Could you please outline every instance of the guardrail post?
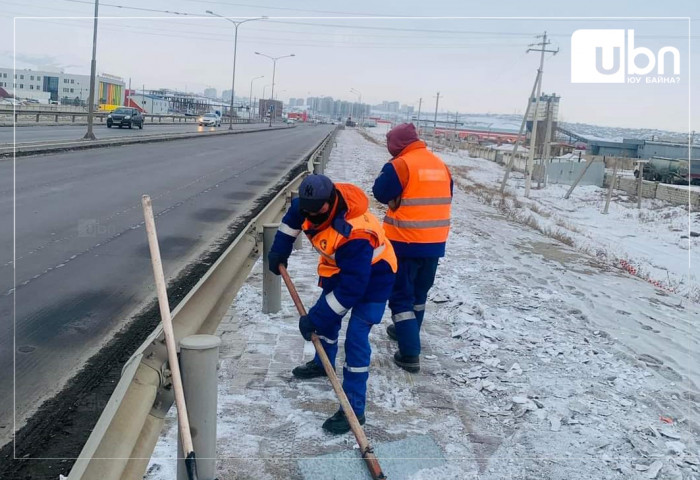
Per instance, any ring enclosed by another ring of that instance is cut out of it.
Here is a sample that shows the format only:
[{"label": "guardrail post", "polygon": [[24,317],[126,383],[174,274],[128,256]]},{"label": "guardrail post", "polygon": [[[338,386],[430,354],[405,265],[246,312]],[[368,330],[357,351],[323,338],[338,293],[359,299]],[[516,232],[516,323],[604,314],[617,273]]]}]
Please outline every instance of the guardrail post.
[{"label": "guardrail post", "polygon": [[40,120],[40,114],[37,114],[36,117],[36,122],[38,123]]},{"label": "guardrail post", "polygon": [[[300,233],[297,237],[293,245],[293,250],[298,250],[302,249],[302,241],[303,233]],[[299,196],[298,191],[297,192],[296,190],[291,192],[291,200],[293,200]]]},{"label": "guardrail post", "polygon": [[[199,480],[215,480],[216,476],[217,379],[217,367],[220,339],[213,335],[192,335],[181,339],[180,344],[180,360],[185,398],[192,435],[193,446],[197,456],[197,464],[198,476]],[[180,435],[178,435],[177,454],[178,452],[177,475],[177,480],[188,480],[187,474],[183,457]]]},{"label": "guardrail post", "polygon": [[76,116],[74,115],[72,115],[72,123],[75,123],[75,120]]},{"label": "guardrail post", "polygon": [[58,119],[59,115],[57,113],[55,116],[55,122],[58,123]]},{"label": "guardrail post", "polygon": [[271,249],[279,224],[263,224],[263,297],[262,313],[276,313],[280,311],[281,307],[281,277],[270,272],[268,266],[268,255]]}]

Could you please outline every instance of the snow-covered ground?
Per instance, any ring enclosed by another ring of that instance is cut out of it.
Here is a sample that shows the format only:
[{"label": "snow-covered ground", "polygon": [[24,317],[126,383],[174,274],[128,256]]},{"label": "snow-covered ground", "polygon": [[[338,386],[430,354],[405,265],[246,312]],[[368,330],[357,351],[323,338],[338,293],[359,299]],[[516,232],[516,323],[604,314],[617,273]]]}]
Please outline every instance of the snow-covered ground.
[{"label": "snow-covered ground", "polygon": [[[441,479],[700,479],[699,423],[700,377],[698,366],[700,307],[677,294],[663,290],[610,265],[606,257],[588,255],[522,223],[504,207],[493,204],[486,186],[498,177],[495,163],[445,155],[456,177],[453,222],[447,255],[440,265],[426,314],[421,373],[411,376],[391,363],[396,346],[383,331],[390,314],[371,334],[373,357],[368,392],[366,435],[375,444],[423,434],[431,436],[444,452],[445,466],[417,471],[406,480]],[[262,264],[259,260],[218,330],[222,340],[219,375],[218,472],[219,479],[301,479],[297,459],[353,449],[352,434],[337,437],[322,433],[321,423],[338,408],[331,388],[326,379],[299,381],[291,377],[291,368],[313,356],[312,346],[298,335],[296,310],[285,292],[280,314],[261,314]],[[348,129],[339,134],[326,174],[337,181],[350,181],[370,192],[372,180],[388,157],[385,148]],[[317,298],[315,254],[305,240],[303,249],[292,254],[289,269],[307,307]],[[145,479],[173,479],[176,434],[175,413],[171,411]],[[594,194],[582,188],[573,195],[571,204],[533,190],[533,199],[552,211],[551,222],[554,214],[583,222],[574,206],[597,201]],[[608,217],[626,223],[627,204],[619,198]],[[625,234],[653,236],[655,232],[634,229],[629,222],[617,227]]]},{"label": "snow-covered ground", "polygon": [[[499,189],[505,169],[494,162],[479,158],[470,158],[466,150],[457,152],[441,151],[440,155],[456,171],[467,186],[480,189],[482,201],[498,206],[516,220],[533,225],[552,235],[563,237],[576,249],[594,256],[612,266],[622,267],[662,287],[700,302],[700,276],[697,272],[700,265],[700,236],[690,237],[690,231],[700,234],[700,212],[689,212],[687,207],[671,205],[655,199],[644,199],[641,210],[637,209],[636,198],[621,191],[614,192],[608,214],[602,215],[607,190],[593,186],[579,186],[567,200],[563,198],[570,186],[551,184],[542,189],[533,189],[529,199],[524,198],[524,176],[517,172],[512,173],[507,191],[511,196],[504,201],[493,189]],[[383,143],[386,129],[367,129],[368,134]]]}]

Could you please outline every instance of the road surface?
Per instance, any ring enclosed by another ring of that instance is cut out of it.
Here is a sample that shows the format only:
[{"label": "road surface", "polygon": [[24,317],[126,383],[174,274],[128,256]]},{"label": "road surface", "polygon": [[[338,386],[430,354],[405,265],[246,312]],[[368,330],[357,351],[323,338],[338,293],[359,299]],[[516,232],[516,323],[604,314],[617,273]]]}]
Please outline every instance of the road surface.
[{"label": "road surface", "polygon": [[[0,445],[5,444],[12,432],[12,365],[15,360],[18,429],[25,417],[39,402],[54,395],[60,387],[113,332],[154,296],[150,258],[142,222],[141,195],[147,192],[152,197],[166,276],[170,278],[210,247],[232,221],[249,210],[250,202],[266,190],[332,129],[322,126],[206,138],[181,140],[23,158],[16,160],[16,263],[13,271],[12,255],[13,207],[12,160],[0,160],[0,368]],[[13,272],[18,286],[13,293]]]},{"label": "road surface", "polygon": [[[10,127],[0,127],[0,144],[13,144],[13,130],[16,130],[16,143],[39,142],[80,140],[85,134],[88,126],[82,125],[66,125],[64,126],[23,126],[14,128]],[[151,135],[163,133],[186,133],[224,131],[228,130],[228,125],[224,124],[220,127],[201,127],[194,123],[150,125],[147,121],[143,129],[130,129],[126,127],[120,129],[116,127],[108,128],[103,124],[96,123],[93,130],[98,139],[129,137],[144,135]],[[234,129],[263,128],[267,125],[263,123],[255,124],[233,124]],[[278,127],[283,124],[274,124]]]}]

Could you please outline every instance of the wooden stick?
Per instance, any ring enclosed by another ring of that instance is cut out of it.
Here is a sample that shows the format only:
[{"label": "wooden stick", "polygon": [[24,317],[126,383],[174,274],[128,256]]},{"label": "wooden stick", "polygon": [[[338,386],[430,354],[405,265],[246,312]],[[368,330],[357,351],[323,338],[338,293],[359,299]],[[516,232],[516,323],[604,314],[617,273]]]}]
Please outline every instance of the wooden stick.
[{"label": "wooden stick", "polygon": [[183,450],[189,480],[197,480],[196,461],[185,400],[176,348],[175,338],[162,265],[151,200],[148,195],[142,195],[142,203],[155,283],[168,356],[168,360],[174,392]]},{"label": "wooden stick", "polygon": [[[385,480],[386,478],[360,424],[353,410],[350,405],[346,395],[328,358],[318,336],[314,333],[311,340],[320,358],[326,373],[339,400],[353,433],[360,448],[360,450],[371,475],[374,480]],[[305,308],[287,270],[283,265],[279,265],[279,271],[287,287],[295,305],[300,315],[306,315],[307,313]]]}]

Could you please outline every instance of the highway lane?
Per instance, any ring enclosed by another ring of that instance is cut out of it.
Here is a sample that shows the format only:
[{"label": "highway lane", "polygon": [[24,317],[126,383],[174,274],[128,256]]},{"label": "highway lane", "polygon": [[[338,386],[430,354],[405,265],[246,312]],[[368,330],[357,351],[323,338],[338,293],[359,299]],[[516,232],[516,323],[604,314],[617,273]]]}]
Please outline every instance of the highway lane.
[{"label": "highway lane", "polygon": [[[248,211],[252,201],[275,182],[305,153],[332,129],[324,126],[300,127],[285,130],[137,145],[23,158],[16,162],[16,264],[12,264],[12,160],[0,160],[0,446],[12,434],[12,363],[15,359],[17,411],[19,420],[58,389],[113,332],[155,295],[140,203],[143,192],[152,196],[166,275],[169,279],[206,250],[234,219]],[[13,293],[13,272],[18,286]]]},{"label": "highway lane", "polygon": [[[116,127],[109,128],[99,123],[94,126],[94,133],[98,139],[125,137],[130,137],[163,133],[188,133],[201,132],[224,131],[228,129],[228,125],[224,124],[220,127],[199,127],[196,123],[183,124],[168,124],[152,125],[146,122],[142,130],[137,128],[131,129],[125,127],[120,129]],[[16,143],[33,142],[79,140],[86,134],[87,126],[64,125],[66,126],[26,126],[16,127]],[[0,144],[13,144],[13,127],[0,127]],[[267,124],[259,123],[257,124],[233,124],[234,129],[264,128]]]}]

